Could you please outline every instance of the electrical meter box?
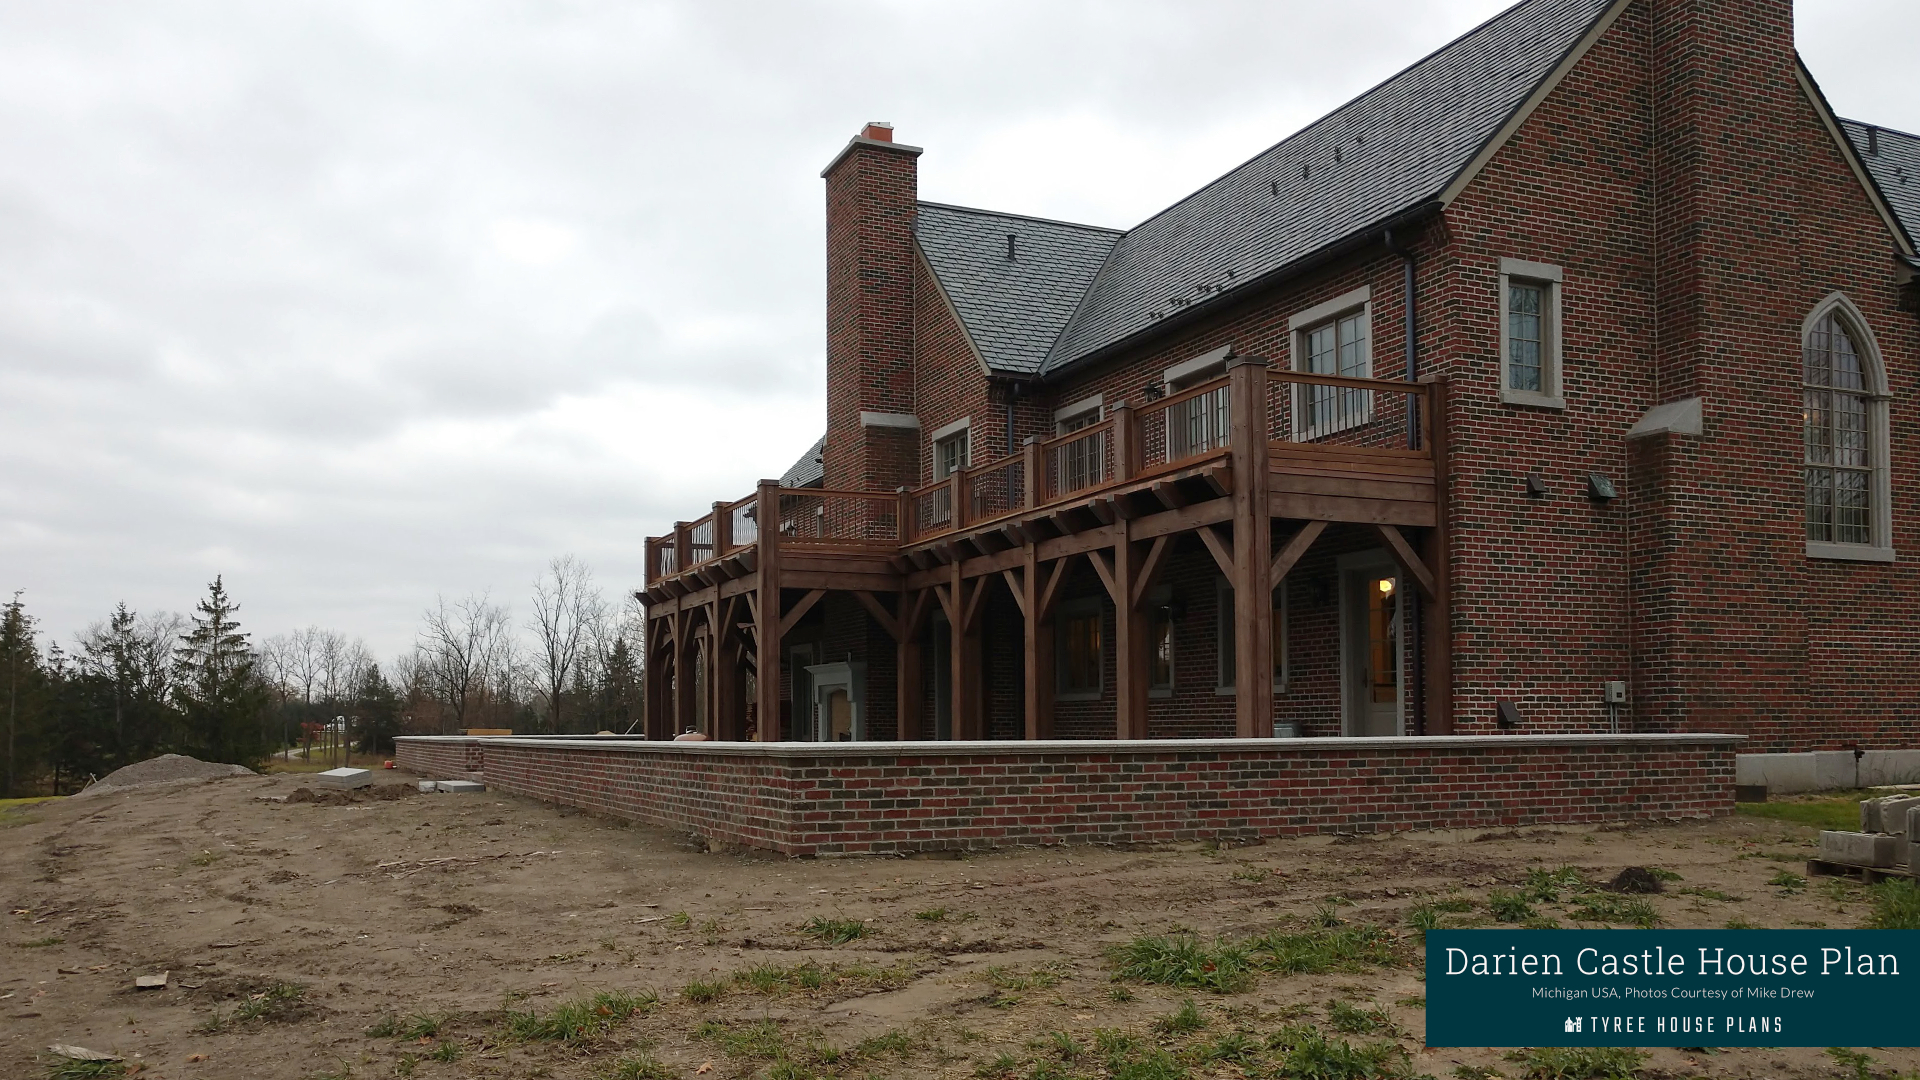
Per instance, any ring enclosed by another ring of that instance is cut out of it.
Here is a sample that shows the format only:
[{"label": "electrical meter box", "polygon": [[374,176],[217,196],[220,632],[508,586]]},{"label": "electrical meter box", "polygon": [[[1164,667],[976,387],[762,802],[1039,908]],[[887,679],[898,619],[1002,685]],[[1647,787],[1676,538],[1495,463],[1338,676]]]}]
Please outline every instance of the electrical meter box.
[{"label": "electrical meter box", "polygon": [[1604,685],[1604,700],[1606,704],[1615,705],[1622,705],[1627,703],[1627,684],[1623,681],[1607,681]]}]

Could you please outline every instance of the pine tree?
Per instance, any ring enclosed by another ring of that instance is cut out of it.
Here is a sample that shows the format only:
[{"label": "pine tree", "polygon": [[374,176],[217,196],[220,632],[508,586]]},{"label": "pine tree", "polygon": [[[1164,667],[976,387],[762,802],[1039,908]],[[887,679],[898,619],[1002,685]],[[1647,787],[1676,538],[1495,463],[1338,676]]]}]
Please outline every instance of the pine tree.
[{"label": "pine tree", "polygon": [[400,733],[402,701],[398,692],[384,676],[377,664],[370,664],[357,683],[353,708],[356,716],[360,750],[364,753],[374,754],[393,751],[393,738]]},{"label": "pine tree", "polygon": [[174,695],[184,716],[185,740],[190,753],[207,760],[255,766],[267,756],[261,718],[272,702],[272,689],[260,674],[246,634],[241,632],[235,616],[239,608],[226,593],[222,578],[217,576],[192,618],[193,628],[176,651]]},{"label": "pine tree", "polygon": [[0,781],[0,797],[12,797],[23,774],[22,759],[32,762],[38,755],[33,752],[41,728],[46,677],[35,640],[34,619],[26,613],[17,590],[10,602],[0,608],[0,706],[5,710],[0,719],[5,725],[5,766]]}]

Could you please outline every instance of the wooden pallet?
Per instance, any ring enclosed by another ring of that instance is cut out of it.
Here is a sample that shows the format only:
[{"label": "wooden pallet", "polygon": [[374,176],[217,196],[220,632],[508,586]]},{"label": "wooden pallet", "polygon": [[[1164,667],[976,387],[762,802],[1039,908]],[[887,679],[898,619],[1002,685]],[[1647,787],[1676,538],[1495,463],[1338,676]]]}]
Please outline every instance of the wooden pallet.
[{"label": "wooden pallet", "polygon": [[1807,873],[1809,877],[1825,876],[1853,878],[1867,884],[1874,884],[1890,878],[1910,879],[1914,877],[1910,870],[1904,868],[1870,867],[1813,859],[1807,862]]}]

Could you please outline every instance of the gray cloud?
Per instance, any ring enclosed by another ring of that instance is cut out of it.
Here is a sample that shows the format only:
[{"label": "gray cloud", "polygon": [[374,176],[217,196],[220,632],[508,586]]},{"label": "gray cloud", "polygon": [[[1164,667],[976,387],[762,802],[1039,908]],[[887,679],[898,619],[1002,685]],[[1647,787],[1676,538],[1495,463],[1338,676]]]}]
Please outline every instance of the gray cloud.
[{"label": "gray cloud", "polygon": [[[544,0],[447,3],[129,3],[0,3],[0,571],[63,640],[123,598],[138,608],[187,608],[214,573],[225,573],[259,634],[320,622],[400,649],[435,592],[521,597],[549,554],[576,552],[614,587],[638,580],[641,537],[786,467],[822,426],[822,212],[818,170],[862,121],[885,118],[920,146],[925,197],[1112,225],[1133,223],[1503,7],[1497,0],[1363,0],[1357,3],[984,2],[632,3]],[[1920,15],[1909,4],[1801,4],[1800,47],[1841,112],[1920,130],[1901,45],[1920,37]]]}]

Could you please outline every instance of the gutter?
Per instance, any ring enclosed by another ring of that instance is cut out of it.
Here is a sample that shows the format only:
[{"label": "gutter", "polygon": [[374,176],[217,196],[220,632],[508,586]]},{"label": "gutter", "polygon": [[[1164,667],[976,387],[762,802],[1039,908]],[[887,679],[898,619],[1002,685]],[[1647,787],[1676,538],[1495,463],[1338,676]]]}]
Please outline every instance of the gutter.
[{"label": "gutter", "polygon": [[1213,315],[1228,303],[1248,299],[1378,242],[1383,234],[1431,219],[1443,211],[1445,204],[1434,198],[1353,233],[1249,280],[1245,284],[1218,294],[1056,368],[1038,375],[1036,381],[1043,384],[1056,382],[1085,368],[1184,329]]}]

